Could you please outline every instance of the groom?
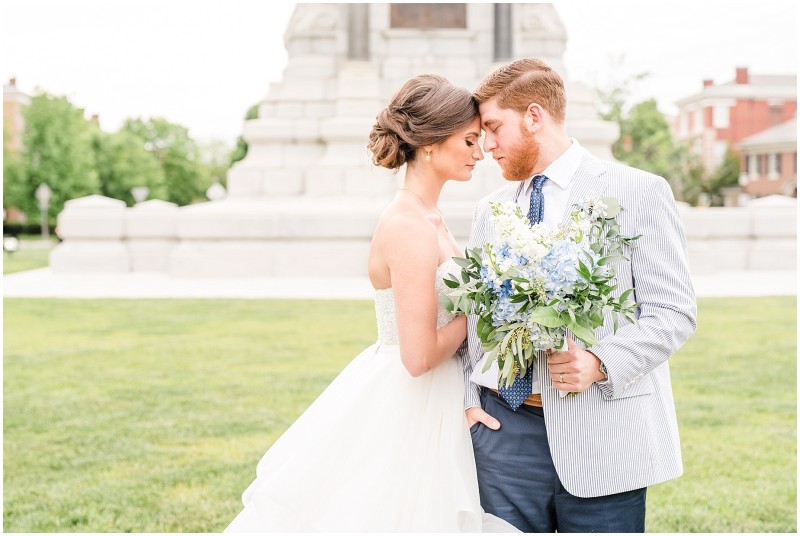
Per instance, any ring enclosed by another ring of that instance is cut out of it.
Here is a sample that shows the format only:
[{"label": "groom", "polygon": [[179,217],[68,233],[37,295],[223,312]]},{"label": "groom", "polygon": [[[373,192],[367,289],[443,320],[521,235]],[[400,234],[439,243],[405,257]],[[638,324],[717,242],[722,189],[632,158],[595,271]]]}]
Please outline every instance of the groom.
[{"label": "groom", "polygon": [[[588,196],[615,197],[623,208],[617,219],[623,235],[641,235],[628,255],[629,259],[616,265],[618,285],[615,296],[634,286],[640,326],[626,324],[615,333],[610,321],[594,332],[599,343],[588,349],[570,338],[567,349],[540,354],[530,374],[517,381],[526,389],[518,398],[498,391],[496,367],[482,374],[485,359],[475,327],[476,316],[469,319],[468,351],[464,359],[467,417],[474,447],[482,507],[527,532],[644,532],[647,487],[679,476],[682,472],[680,444],[667,360],[696,329],[696,302],[688,268],[684,233],[669,185],[663,178],[617,163],[598,160],[565,132],[566,97],[562,78],[543,61],[525,58],[493,71],[477,88],[485,152],[491,152],[509,183],[480,201],[475,210],[469,245],[471,249],[493,239],[488,202],[514,200],[531,220],[555,229],[568,215],[570,206]],[[558,390],[580,393],[572,397],[560,398]]]}]

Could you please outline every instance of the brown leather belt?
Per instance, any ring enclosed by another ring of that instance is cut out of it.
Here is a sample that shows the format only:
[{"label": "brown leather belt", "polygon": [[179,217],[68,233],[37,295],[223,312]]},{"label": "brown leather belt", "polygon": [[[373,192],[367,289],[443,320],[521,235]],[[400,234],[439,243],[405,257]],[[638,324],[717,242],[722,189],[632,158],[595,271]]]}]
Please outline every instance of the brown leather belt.
[{"label": "brown leather belt", "polygon": [[[530,394],[523,402],[524,405],[542,408],[542,401],[541,394],[536,393],[534,394]],[[489,388],[492,392],[500,396],[497,390]]]}]

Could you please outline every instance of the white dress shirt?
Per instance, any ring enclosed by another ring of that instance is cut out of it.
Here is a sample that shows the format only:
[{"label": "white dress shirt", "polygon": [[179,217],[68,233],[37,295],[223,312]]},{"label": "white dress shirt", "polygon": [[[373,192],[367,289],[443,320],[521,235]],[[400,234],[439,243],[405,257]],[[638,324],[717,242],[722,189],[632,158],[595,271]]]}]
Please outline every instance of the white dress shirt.
[{"label": "white dress shirt", "polygon": [[[556,230],[561,223],[569,207],[567,206],[571,191],[572,180],[580,165],[583,154],[583,150],[576,139],[571,139],[572,143],[568,149],[541,172],[549,179],[544,182],[542,189],[544,204],[543,224],[549,229]],[[486,353],[474,368],[470,378],[476,384],[496,390],[498,386],[498,376],[499,372],[496,361],[486,372],[482,372],[487,355]],[[522,190],[516,201],[522,209],[523,214],[527,215],[530,209],[530,198],[533,176],[525,180]],[[533,377],[532,393],[541,393],[541,388],[535,367],[530,369]]]}]

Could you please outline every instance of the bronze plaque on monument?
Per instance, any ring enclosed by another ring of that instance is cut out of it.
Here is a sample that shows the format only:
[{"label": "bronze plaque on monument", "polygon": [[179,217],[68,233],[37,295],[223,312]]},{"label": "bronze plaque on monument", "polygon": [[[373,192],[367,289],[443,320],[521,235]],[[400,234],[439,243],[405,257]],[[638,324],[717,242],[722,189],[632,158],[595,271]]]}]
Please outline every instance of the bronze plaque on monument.
[{"label": "bronze plaque on monument", "polygon": [[439,4],[435,3],[407,3],[402,4],[391,4],[390,17],[390,28],[424,29],[447,28],[455,28],[462,29],[466,28],[466,4],[460,3]]}]

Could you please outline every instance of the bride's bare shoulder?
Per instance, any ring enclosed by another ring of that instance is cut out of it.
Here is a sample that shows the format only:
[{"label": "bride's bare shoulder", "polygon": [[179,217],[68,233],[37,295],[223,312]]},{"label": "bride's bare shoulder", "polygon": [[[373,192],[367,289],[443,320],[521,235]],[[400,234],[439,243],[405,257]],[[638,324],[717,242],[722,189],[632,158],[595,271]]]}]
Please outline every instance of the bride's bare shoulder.
[{"label": "bride's bare shoulder", "polygon": [[379,217],[372,240],[378,242],[389,242],[394,247],[402,247],[407,244],[412,245],[416,243],[418,248],[428,245],[434,248],[438,247],[436,229],[425,216],[412,206],[399,202],[393,202],[385,208]]},{"label": "bride's bare shoulder", "polygon": [[428,232],[435,233],[435,229],[426,218],[416,207],[403,203],[395,201],[388,205],[379,216],[376,228],[376,233],[381,232],[397,233],[414,229],[419,232]]}]

